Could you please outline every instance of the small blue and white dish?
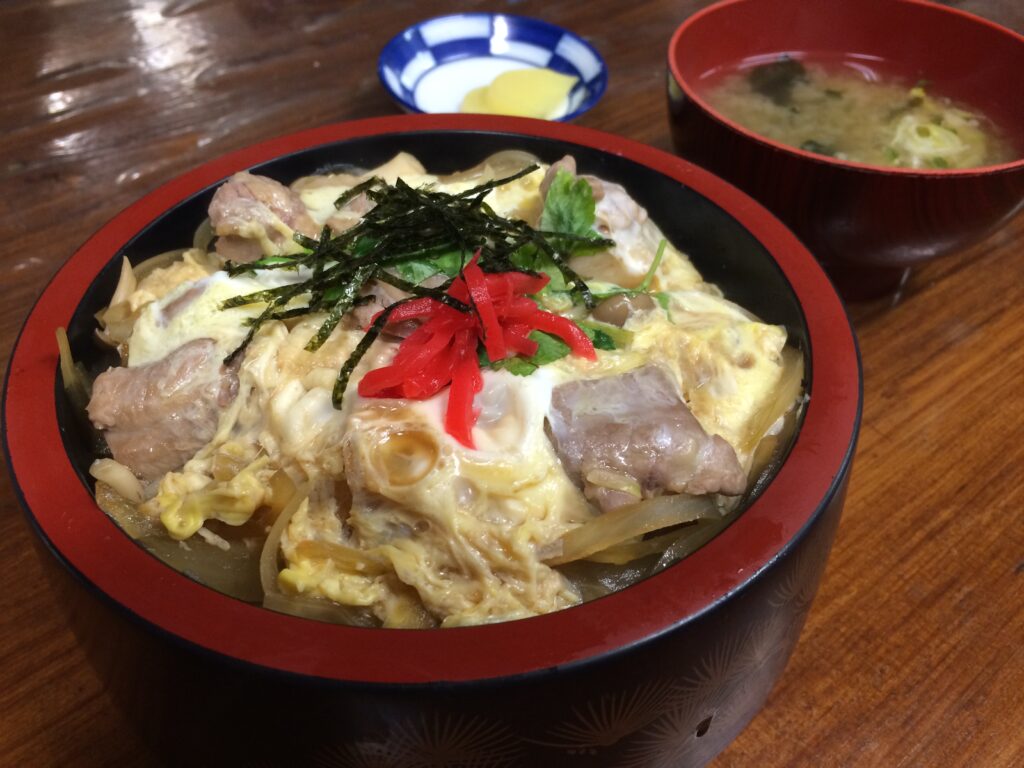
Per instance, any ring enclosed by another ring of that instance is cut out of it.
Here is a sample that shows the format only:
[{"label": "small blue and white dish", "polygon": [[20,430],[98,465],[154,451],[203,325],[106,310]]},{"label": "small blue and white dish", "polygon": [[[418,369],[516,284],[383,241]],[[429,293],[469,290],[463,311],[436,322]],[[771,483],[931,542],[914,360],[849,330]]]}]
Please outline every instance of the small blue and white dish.
[{"label": "small blue and white dish", "polygon": [[564,109],[554,119],[565,122],[575,119],[595,105],[607,88],[607,68],[600,54],[582,38],[553,24],[536,19],[506,14],[464,13],[432,18],[411,26],[390,40],[381,53],[377,69],[382,83],[399,106],[409,112],[458,113],[464,97],[472,89],[485,86],[504,71],[528,67],[544,67],[579,78],[567,99]]}]

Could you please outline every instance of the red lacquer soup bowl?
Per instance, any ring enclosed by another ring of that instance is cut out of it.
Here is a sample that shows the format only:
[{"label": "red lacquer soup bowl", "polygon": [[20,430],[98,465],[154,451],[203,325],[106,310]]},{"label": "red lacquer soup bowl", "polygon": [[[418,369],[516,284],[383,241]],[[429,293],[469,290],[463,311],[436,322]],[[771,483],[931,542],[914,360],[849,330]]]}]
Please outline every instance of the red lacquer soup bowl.
[{"label": "red lacquer soup bowl", "polygon": [[[855,2],[806,3],[801,0],[726,0],[694,14],[675,31],[668,50],[668,87],[671,129],[676,152],[741,187],[785,222],[823,263],[847,298],[865,298],[894,289],[911,264],[972,245],[1000,227],[1024,205],[1024,100],[1021,96],[1021,74],[1024,70],[1024,37],[971,14],[919,0],[859,0]],[[843,161],[769,140],[730,119],[709,104],[706,94],[726,73],[782,56],[842,65],[874,77],[911,85],[926,79],[930,90],[985,113],[1015,149],[1013,162],[959,170],[890,168]]]},{"label": "red lacquer soup bowl", "polygon": [[[245,764],[369,766],[682,766],[703,764],[724,747],[760,708],[793,649],[823,570],[842,505],[860,417],[860,372],[855,340],[841,303],[818,264],[788,230],[745,194],[696,166],[658,150],[593,130],[540,121],[466,116],[404,116],[334,125],[276,139],[223,157],[168,183],[117,216],[76,252],[46,288],[23,328],[8,373],[4,406],[6,451],[18,492],[68,602],[73,625],[116,700],[166,754],[187,764],[196,751]],[[799,430],[780,469],[735,522],[693,555],[630,588],[568,610],[519,621],[444,630],[397,630],[350,627],[279,614],[223,595],[172,569],[129,539],[93,502],[87,470],[94,448],[77,427],[59,377],[53,329],[67,326],[76,358],[96,367],[93,313],[109,299],[123,254],[136,261],[189,241],[218,183],[238,170],[249,169],[285,181],[339,164],[373,167],[403,149],[437,173],[467,168],[502,148],[527,150],[548,163],[572,153],[582,171],[622,183],[705,274],[731,297],[768,321],[784,325],[805,359],[809,398]]]}]

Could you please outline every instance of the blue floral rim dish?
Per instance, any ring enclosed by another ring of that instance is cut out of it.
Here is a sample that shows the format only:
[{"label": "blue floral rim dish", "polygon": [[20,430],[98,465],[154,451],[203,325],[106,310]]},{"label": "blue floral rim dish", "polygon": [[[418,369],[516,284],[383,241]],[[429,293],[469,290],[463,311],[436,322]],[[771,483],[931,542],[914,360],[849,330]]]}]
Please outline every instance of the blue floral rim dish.
[{"label": "blue floral rim dish", "polygon": [[391,39],[380,54],[378,72],[382,83],[399,106],[409,112],[447,113],[458,112],[464,96],[472,89],[486,85],[505,70],[529,67],[544,67],[578,78],[560,115],[553,119],[571,121],[590,109],[599,101],[607,87],[607,70],[604,60],[592,45],[573,33],[545,21],[507,14],[465,13],[432,18],[411,26]]}]

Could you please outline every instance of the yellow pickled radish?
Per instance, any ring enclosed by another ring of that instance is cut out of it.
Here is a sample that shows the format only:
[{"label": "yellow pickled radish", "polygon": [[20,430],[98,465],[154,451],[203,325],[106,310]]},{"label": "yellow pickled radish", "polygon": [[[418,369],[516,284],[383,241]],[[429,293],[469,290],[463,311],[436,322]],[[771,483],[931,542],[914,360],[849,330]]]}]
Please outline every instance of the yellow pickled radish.
[{"label": "yellow pickled radish", "polygon": [[499,75],[487,86],[469,91],[461,106],[462,112],[471,112],[543,118],[553,118],[577,81],[576,77],[556,72],[545,67],[507,71]]},{"label": "yellow pickled radish", "polygon": [[577,81],[576,77],[563,74],[544,68],[509,71],[500,75],[491,83],[486,93],[487,103],[493,111],[504,114],[542,118],[549,117],[561,104]]},{"label": "yellow pickled radish", "polygon": [[487,103],[486,94],[488,86],[484,86],[474,89],[467,93],[462,102],[460,110],[465,113],[491,114],[491,111]]}]

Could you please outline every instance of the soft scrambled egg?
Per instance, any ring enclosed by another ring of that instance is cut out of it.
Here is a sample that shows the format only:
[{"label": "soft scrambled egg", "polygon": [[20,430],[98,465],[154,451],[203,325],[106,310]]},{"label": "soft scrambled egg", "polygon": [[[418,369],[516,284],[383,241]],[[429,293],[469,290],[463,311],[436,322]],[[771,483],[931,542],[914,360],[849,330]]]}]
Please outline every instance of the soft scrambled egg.
[{"label": "soft scrambled egg", "polygon": [[[362,328],[343,322],[316,354],[304,350],[324,316],[265,323],[240,363],[238,397],[223,413],[216,437],[180,470],[161,479],[152,505],[176,537],[184,538],[216,514],[187,503],[188,495],[228,488],[215,469],[233,460],[245,473],[247,503],[219,518],[236,525],[267,500],[254,491],[254,477],[269,488],[269,476],[278,471],[309,490],[280,539],[286,564],[279,576],[279,588],[289,594],[315,596],[346,605],[371,607],[387,626],[420,626],[425,614],[449,625],[504,620],[556,610],[577,603],[581,597],[560,573],[544,564],[537,553],[594,514],[582,492],[567,476],[545,431],[554,387],[563,382],[624,372],[654,362],[669,371],[701,426],[736,446],[742,464],[751,458],[741,447],[750,423],[769,397],[781,374],[785,330],[759,322],[704,282],[685,256],[669,246],[652,283],[665,305],[634,314],[624,326],[632,341],[621,349],[600,352],[596,363],[569,355],[526,376],[485,369],[472,450],[446,434],[443,421],[448,390],[422,401],[364,399],[354,392],[360,375],[391,360],[396,344],[378,342],[358,366],[341,411],[332,407],[331,394],[339,369],[363,335]],[[248,333],[244,321],[262,311],[261,303],[224,311],[223,300],[298,280],[295,272],[262,271],[246,276],[189,273],[157,298],[135,297],[139,313],[127,345],[127,365],[145,366],[193,339],[212,338],[226,357]],[[621,253],[593,258],[615,260],[628,285],[636,286],[651,266],[661,233],[633,221],[611,234]],[[500,216],[537,219],[544,168],[488,194],[487,201]],[[318,226],[337,214],[333,202],[359,178],[338,174],[295,185]],[[384,178],[456,192],[476,186],[475,178],[447,181],[426,173],[406,156],[373,172]],[[614,197],[601,202],[610,218],[618,214]]]},{"label": "soft scrambled egg", "polygon": [[168,349],[175,349],[193,340],[207,338],[214,339],[222,356],[226,356],[240,344],[247,332],[245,321],[258,315],[261,310],[260,304],[224,310],[220,304],[230,298],[274,287],[283,283],[273,271],[263,271],[252,277],[245,276],[231,277],[225,272],[216,272],[206,277],[178,285],[159,301],[154,301],[142,307],[128,343],[128,366],[139,366],[158,361],[166,355]]}]

